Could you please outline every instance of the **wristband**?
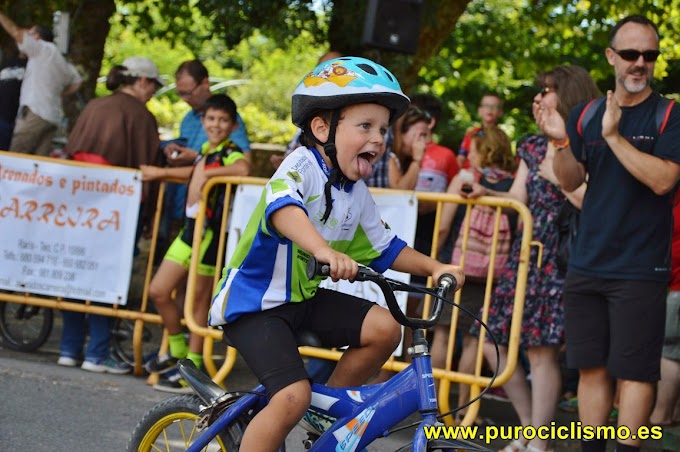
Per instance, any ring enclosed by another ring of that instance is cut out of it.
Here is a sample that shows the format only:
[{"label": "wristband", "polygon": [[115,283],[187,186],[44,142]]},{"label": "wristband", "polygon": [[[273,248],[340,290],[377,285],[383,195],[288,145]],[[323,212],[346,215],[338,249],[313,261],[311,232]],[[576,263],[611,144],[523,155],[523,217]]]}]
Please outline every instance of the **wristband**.
[{"label": "wristband", "polygon": [[551,139],[550,141],[551,145],[555,148],[556,151],[560,151],[569,147],[570,143],[569,137],[565,137],[564,139],[560,140]]}]

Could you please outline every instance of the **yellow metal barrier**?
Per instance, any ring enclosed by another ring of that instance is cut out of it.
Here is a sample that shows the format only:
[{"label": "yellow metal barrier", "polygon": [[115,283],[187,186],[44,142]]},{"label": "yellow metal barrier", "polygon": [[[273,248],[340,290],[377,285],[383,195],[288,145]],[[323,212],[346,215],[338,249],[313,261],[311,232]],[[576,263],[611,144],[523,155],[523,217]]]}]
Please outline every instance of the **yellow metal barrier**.
[{"label": "yellow metal barrier", "polygon": [[[471,200],[450,194],[404,191],[405,196],[416,197],[420,202],[436,202],[436,218],[433,236],[431,256],[436,257],[439,239],[438,228],[442,205],[448,203],[473,205],[477,204],[495,207],[498,214],[503,208],[516,210],[524,226],[521,237],[515,239],[521,241],[520,259],[517,278],[515,301],[511,324],[508,348],[508,363],[495,380],[494,387],[504,384],[513,373],[517,363],[522,315],[530,255],[530,246],[539,245],[539,263],[542,250],[541,244],[532,241],[533,220],[526,206],[516,201],[502,198],[488,197]],[[67,301],[61,298],[51,298],[38,296],[28,293],[20,294],[0,292],[0,301],[18,303],[62,310],[68,310],[134,320],[133,345],[136,375],[142,375],[142,335],[145,322],[161,324],[160,316],[147,312],[149,286],[153,272],[153,265],[164,196],[164,186],[161,182],[153,227],[140,311],[134,311],[114,305],[110,307],[94,306],[88,300],[83,303]],[[213,339],[221,340],[221,330],[199,325],[193,315],[194,295],[198,263],[198,254],[194,252],[190,266],[184,310],[186,324],[191,331],[205,337],[204,362],[206,369],[216,383],[222,383],[235,364],[236,352],[232,347],[228,347],[222,366],[218,370],[213,358]],[[482,357],[485,333],[482,329],[478,350],[475,374],[460,373],[451,369],[458,315],[458,309],[453,309],[445,369],[434,368],[433,376],[440,380],[439,399],[441,412],[449,411],[449,392],[451,382],[471,385],[471,397],[475,397],[490,382],[490,378],[481,375]],[[208,179],[203,189],[203,196],[200,202],[192,247],[198,249],[205,220],[205,201],[210,190],[218,184],[226,184],[225,205],[231,205],[232,188],[240,184],[264,185],[268,179],[246,177],[222,177]],[[300,353],[306,356],[337,360],[343,355],[340,351],[300,346]],[[492,258],[487,280],[482,321],[487,321],[490,301],[494,259]],[[469,407],[461,424],[470,425],[477,415],[479,407],[479,401]],[[220,237],[217,268],[223,267],[226,234],[222,234]],[[407,363],[390,359],[383,367],[388,370],[399,371],[407,367]],[[229,209],[223,209],[222,226],[226,230]],[[494,235],[494,251],[498,233],[500,217],[497,214]],[[84,166],[89,165],[55,159],[33,158]],[[373,193],[397,193],[397,190],[371,189]],[[430,300],[426,298],[423,316],[428,314]],[[454,295],[454,302],[460,302],[460,291]],[[215,274],[215,286],[221,275],[221,270]],[[467,242],[468,230],[465,229],[463,243]],[[467,209],[465,225],[467,224],[471,209]],[[162,350],[167,346],[163,340]],[[175,180],[167,180],[171,182],[182,182]]]},{"label": "yellow metal barrier", "polygon": [[[516,368],[520,339],[520,333],[528,269],[530,262],[530,247],[535,244],[532,240],[533,220],[527,206],[515,200],[493,197],[484,197],[473,200],[454,195],[443,193],[413,192],[404,191],[404,196],[416,196],[420,202],[436,202],[436,218],[434,230],[431,255],[436,258],[439,238],[438,229],[442,205],[449,202],[471,205],[484,205],[496,208],[498,214],[503,209],[516,210],[523,225],[522,236],[515,239],[521,241],[515,300],[509,338],[507,363],[495,380],[493,387],[501,386],[508,380]],[[451,382],[471,385],[471,397],[478,395],[482,388],[488,385],[492,379],[481,375],[485,330],[481,333],[477,355],[475,374],[462,373],[450,370],[453,352],[458,315],[458,309],[453,309],[447,356],[446,367],[442,369],[434,368],[433,373],[434,377],[440,380],[439,398],[441,412],[449,411],[449,392]],[[199,206],[193,245],[194,249],[200,245],[201,237],[200,233],[205,221],[205,199],[212,188],[219,184],[226,184],[226,193],[225,206],[231,202],[230,195],[236,185],[245,184],[264,185],[268,180],[260,178],[238,177],[209,178],[203,188],[203,196]],[[193,317],[193,297],[196,281],[196,270],[198,266],[198,255],[193,253],[190,267],[184,311],[185,320],[191,331],[208,337],[221,338],[221,331],[199,325]],[[300,347],[300,353],[306,356],[337,360],[343,355],[340,351],[308,347]],[[483,321],[487,321],[492,287],[494,259],[492,255],[488,276],[484,304]],[[479,408],[479,401],[469,407],[461,424],[470,425],[477,415]],[[391,359],[382,368],[399,372],[410,364]],[[218,374],[212,374],[215,381],[220,382],[227,375],[230,368],[223,366]],[[204,349],[204,360],[207,369],[214,369],[211,353]],[[493,246],[495,252],[500,220],[500,215],[496,215]],[[374,193],[396,193],[396,190],[378,189],[370,189]],[[429,314],[429,300],[426,300],[423,315]],[[467,209],[465,224],[469,224],[469,217],[471,209]],[[460,299],[460,292],[456,292],[454,300],[457,304]],[[466,243],[469,229],[464,230],[464,243]],[[225,221],[228,209],[224,209]],[[221,251],[225,248],[220,244]]]}]

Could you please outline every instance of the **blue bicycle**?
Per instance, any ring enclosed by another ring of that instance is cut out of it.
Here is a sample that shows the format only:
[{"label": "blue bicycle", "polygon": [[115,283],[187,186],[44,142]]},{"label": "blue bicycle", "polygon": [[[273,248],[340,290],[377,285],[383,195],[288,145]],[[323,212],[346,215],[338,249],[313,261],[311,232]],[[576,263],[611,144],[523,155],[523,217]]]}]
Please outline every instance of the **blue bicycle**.
[{"label": "blue bicycle", "polygon": [[[413,331],[413,342],[409,350],[413,363],[385,383],[351,388],[333,388],[313,383],[310,411],[330,425],[321,435],[309,433],[301,448],[312,451],[360,451],[377,439],[385,437],[393,432],[392,428],[417,411],[423,416],[414,433],[413,442],[402,447],[399,451],[419,451],[454,450],[484,451],[488,450],[476,444],[462,440],[427,440],[425,433],[425,427],[438,425],[443,415],[439,415],[432,367],[424,330],[437,324],[448,289],[457,285],[452,275],[442,276],[436,289],[423,289],[391,279],[366,267],[360,267],[356,281],[373,281],[383,291],[389,309],[395,320]],[[265,391],[261,385],[250,391],[228,392],[213,382],[189,360],[181,360],[177,367],[196,394],[174,397],[160,403],[150,410],[136,427],[128,444],[127,452],[186,450],[191,451],[237,451],[244,432],[249,422],[267,403]],[[409,318],[400,310],[393,291],[426,292],[432,295],[434,300],[431,316],[427,319]],[[328,274],[329,266],[318,264],[312,257],[307,268],[308,277],[312,278],[319,274]],[[486,390],[480,395],[455,411],[474,403]]]}]

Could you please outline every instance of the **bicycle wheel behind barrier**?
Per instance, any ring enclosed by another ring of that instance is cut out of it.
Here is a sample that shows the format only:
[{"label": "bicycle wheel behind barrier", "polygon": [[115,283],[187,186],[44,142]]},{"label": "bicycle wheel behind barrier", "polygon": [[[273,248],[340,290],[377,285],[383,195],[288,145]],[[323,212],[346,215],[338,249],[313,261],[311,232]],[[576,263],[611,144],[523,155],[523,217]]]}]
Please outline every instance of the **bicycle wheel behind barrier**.
[{"label": "bicycle wheel behind barrier", "polygon": [[[112,328],[112,352],[119,360],[129,365],[134,366],[134,356],[133,337],[135,322],[134,320],[120,318],[114,320]],[[156,356],[163,334],[163,329],[162,325],[151,323],[145,323],[143,327],[142,336],[142,362],[145,363]]]},{"label": "bicycle wheel behind barrier", "polygon": [[48,308],[23,304],[4,302],[0,302],[0,336],[4,345],[10,349],[23,352],[31,352],[36,350],[46,342],[52,330],[53,324],[53,310]]}]

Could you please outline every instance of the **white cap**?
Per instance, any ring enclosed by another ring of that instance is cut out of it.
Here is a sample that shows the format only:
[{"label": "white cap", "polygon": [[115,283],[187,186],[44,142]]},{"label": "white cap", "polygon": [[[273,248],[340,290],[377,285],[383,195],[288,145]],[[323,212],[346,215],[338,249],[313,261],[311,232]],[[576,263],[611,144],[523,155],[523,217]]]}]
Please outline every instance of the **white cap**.
[{"label": "white cap", "polygon": [[165,86],[166,84],[162,79],[156,66],[150,59],[139,56],[132,56],[124,60],[122,65],[128,69],[122,74],[137,77],[144,77],[148,79],[153,80],[160,84],[161,86]]}]

